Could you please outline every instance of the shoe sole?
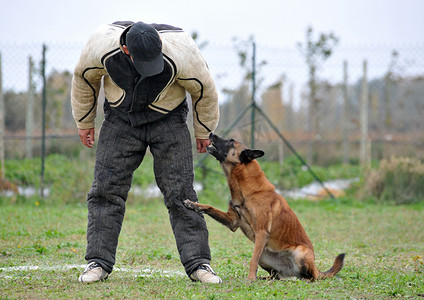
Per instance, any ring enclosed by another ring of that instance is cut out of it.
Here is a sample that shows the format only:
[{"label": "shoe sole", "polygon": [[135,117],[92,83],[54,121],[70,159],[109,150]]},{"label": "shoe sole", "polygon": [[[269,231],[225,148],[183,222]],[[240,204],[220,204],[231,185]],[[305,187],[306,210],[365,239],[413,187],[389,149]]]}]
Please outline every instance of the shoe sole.
[{"label": "shoe sole", "polygon": [[108,278],[108,276],[107,276],[104,278],[99,280],[93,281],[83,281],[81,277],[82,277],[81,275],[78,279],[78,283],[79,282],[86,284],[90,284],[93,283],[102,282],[106,281]]}]

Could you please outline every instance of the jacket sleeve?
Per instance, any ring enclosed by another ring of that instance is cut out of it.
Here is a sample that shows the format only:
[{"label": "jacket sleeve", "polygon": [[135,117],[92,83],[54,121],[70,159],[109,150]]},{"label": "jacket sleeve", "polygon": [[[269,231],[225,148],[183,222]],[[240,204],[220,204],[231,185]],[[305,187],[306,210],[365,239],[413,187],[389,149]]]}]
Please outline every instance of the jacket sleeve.
[{"label": "jacket sleeve", "polygon": [[219,118],[219,112],[218,95],[212,75],[199,49],[193,40],[190,38],[185,46],[186,55],[185,62],[180,68],[177,79],[178,83],[185,88],[187,92],[191,95],[193,108],[193,124],[196,139],[206,139],[209,137],[209,133],[215,130],[218,124]]},{"label": "jacket sleeve", "polygon": [[102,49],[102,32],[104,32],[104,28],[102,27],[92,34],[82,52],[79,60],[75,68],[72,81],[71,97],[72,113],[77,126],[80,129],[87,129],[95,127],[95,121],[97,106],[97,99],[101,84],[102,77],[106,72],[101,63]]}]

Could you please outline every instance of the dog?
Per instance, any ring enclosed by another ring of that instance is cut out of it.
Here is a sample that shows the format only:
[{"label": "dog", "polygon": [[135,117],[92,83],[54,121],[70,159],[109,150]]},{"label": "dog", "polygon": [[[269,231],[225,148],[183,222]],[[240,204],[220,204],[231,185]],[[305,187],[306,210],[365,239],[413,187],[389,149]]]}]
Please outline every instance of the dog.
[{"label": "dog", "polygon": [[231,195],[231,199],[226,213],[211,206],[188,200],[184,201],[185,206],[196,211],[205,213],[234,232],[239,228],[254,243],[254,247],[247,279],[253,281],[257,279],[258,264],[269,273],[271,279],[281,279],[289,277],[295,277],[312,281],[334,276],[343,268],[345,253],[340,254],[336,257],[332,267],[326,272],[319,271],[315,265],[315,258],[313,246],[309,238],[297,217],[284,198],[275,191],[275,187],[269,182],[256,159],[264,155],[264,151],[251,149],[232,139],[226,140],[212,133],[208,136],[211,142],[206,151],[219,161],[226,176]]}]

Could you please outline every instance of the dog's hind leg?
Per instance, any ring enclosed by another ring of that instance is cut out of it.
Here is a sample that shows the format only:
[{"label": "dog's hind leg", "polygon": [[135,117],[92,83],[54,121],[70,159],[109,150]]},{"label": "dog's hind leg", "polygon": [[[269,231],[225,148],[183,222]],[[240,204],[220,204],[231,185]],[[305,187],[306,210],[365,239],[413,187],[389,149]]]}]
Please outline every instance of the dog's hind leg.
[{"label": "dog's hind leg", "polygon": [[230,204],[228,211],[224,212],[213,207],[212,206],[199,203],[188,200],[184,200],[184,205],[188,208],[192,209],[196,211],[205,213],[217,221],[229,228],[233,232],[237,230],[239,226],[238,220],[239,218],[237,212],[233,210]]},{"label": "dog's hind leg", "polygon": [[292,250],[281,251],[277,252],[265,248],[259,262],[260,266],[269,273],[271,278],[276,279],[293,278],[291,277],[301,278],[300,270],[294,258]]},{"label": "dog's hind leg", "polygon": [[301,245],[297,247],[296,248],[293,253],[294,257],[294,259],[300,271],[300,277],[304,279],[312,280],[313,281],[319,278],[319,271],[316,267],[315,262],[315,256],[313,250],[310,249],[302,245]]}]

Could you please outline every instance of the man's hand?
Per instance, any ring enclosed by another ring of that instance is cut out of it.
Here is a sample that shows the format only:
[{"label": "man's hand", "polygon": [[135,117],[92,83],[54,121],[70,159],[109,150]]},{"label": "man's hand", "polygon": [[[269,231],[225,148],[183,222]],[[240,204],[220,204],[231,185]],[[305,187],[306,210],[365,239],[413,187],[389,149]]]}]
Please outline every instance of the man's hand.
[{"label": "man's hand", "polygon": [[89,129],[78,129],[78,133],[81,140],[82,144],[89,148],[93,148],[95,140],[95,128],[91,128]]},{"label": "man's hand", "polygon": [[197,152],[200,153],[205,153],[206,151],[206,147],[211,143],[209,139],[198,139],[196,140],[197,144]]}]

